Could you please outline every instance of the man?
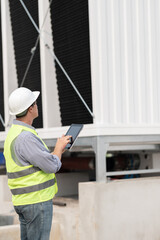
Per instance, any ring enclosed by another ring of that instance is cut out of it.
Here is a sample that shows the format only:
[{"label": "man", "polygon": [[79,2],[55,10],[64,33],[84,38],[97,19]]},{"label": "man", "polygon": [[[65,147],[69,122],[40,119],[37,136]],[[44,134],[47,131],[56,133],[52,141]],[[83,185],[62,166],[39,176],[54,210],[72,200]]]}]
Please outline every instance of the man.
[{"label": "man", "polygon": [[33,92],[26,88],[22,87],[12,92],[9,98],[9,106],[10,114],[16,116],[6,138],[4,146],[4,155],[6,160],[6,164],[8,179],[8,184],[12,193],[12,199],[15,210],[19,216],[21,231],[21,240],[48,240],[49,238],[52,220],[53,206],[52,199],[58,190],[55,174],[61,168],[61,156],[66,146],[69,142],[71,136],[63,136],[57,140],[54,151],[50,153],[46,145],[38,135],[34,127],[32,127],[33,120],[38,117],[38,110],[36,101],[40,93],[37,91]]}]

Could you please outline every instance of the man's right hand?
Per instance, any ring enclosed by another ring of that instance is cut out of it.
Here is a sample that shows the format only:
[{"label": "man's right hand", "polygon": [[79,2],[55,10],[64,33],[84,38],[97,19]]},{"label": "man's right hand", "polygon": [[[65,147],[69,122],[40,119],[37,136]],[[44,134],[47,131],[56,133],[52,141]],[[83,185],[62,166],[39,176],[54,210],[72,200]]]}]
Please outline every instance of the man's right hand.
[{"label": "man's right hand", "polygon": [[64,151],[67,144],[70,143],[70,138],[73,136],[67,135],[68,136],[62,135],[62,137],[57,139],[57,140],[54,151],[50,154],[56,155],[60,158],[58,159],[61,159],[61,156]]}]

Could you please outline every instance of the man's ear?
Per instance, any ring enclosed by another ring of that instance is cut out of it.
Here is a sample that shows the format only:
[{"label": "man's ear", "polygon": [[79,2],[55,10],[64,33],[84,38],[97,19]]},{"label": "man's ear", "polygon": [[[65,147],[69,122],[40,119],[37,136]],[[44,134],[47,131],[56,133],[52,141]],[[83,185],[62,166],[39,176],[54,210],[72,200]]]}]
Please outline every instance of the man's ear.
[{"label": "man's ear", "polygon": [[31,105],[28,109],[28,112],[32,112],[33,107]]}]

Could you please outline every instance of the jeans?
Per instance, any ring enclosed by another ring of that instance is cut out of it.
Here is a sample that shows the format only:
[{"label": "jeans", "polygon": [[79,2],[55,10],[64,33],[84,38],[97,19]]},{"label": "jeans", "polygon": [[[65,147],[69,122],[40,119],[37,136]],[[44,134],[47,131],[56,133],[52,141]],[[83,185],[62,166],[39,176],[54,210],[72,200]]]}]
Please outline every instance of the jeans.
[{"label": "jeans", "polygon": [[49,240],[50,233],[52,220],[53,210],[53,205],[52,200],[50,200],[45,202],[27,205],[18,206],[14,206],[15,210],[19,216],[21,232],[21,240]]}]

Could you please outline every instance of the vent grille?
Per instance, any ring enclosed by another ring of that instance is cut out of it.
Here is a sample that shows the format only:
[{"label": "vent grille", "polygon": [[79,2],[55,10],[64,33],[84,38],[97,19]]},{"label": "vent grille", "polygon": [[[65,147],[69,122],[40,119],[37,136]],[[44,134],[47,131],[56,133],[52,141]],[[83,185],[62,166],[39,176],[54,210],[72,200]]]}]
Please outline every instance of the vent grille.
[{"label": "vent grille", "polygon": [[[31,49],[34,47],[38,34],[37,32],[19,1],[15,0],[9,0],[11,20],[13,37],[14,46],[15,54],[16,64],[18,79],[18,85],[20,86],[27,66],[31,55]],[[38,45],[28,73],[24,84],[23,86],[28,88],[32,90],[41,91],[41,86],[40,63],[40,51]],[[38,1],[28,0],[24,2],[31,15],[38,26]],[[34,126],[37,128],[41,128],[43,126],[42,113],[42,101],[41,96],[38,98],[39,116],[34,122]]]},{"label": "vent grille", "polygon": [[[89,36],[88,9],[88,1],[84,0],[72,0],[68,1],[58,0],[54,0],[51,6],[51,18],[55,53],[61,63],[69,75],[75,85],[88,105],[92,111],[91,77],[90,70],[90,59]],[[81,123],[85,124],[94,122],[91,116],[68,81],[64,74],[56,62],[56,71],[61,115],[62,125],[64,126],[69,125],[72,123]]]}]

